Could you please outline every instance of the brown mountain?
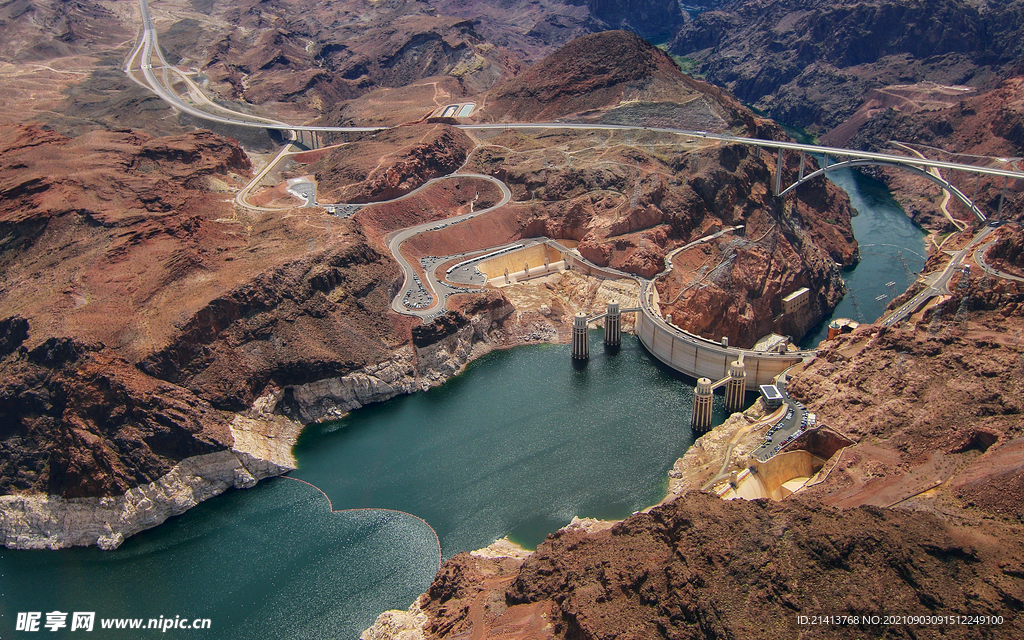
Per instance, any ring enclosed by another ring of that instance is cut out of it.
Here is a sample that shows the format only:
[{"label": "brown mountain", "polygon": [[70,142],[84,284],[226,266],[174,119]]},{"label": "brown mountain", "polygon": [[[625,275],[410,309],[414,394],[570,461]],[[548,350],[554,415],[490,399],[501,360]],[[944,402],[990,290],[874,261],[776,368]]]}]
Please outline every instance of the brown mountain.
[{"label": "brown mountain", "polygon": [[840,124],[855,112],[871,89],[926,80],[947,85],[967,85],[984,89],[991,88],[1010,67],[1024,55],[1019,35],[1021,24],[1020,2],[979,4],[956,0],[870,0],[862,2],[744,0],[701,14],[677,33],[670,46],[671,53],[688,58],[693,70],[718,85],[728,87],[743,101],[754,105],[780,121],[824,132]]},{"label": "brown mountain", "polygon": [[[496,87],[489,93],[485,105],[479,112],[484,119],[495,121],[548,121],[570,116],[603,117],[603,121],[616,121],[615,113],[607,113],[625,102],[632,103],[631,121],[657,116],[660,108],[679,126],[720,131],[738,126],[752,132],[757,128],[750,111],[741,107],[735,98],[705,82],[690,77],[683,73],[668,55],[633,33],[625,31],[611,31],[580,37],[511,80]],[[619,118],[627,117],[626,111],[619,111]]]}]

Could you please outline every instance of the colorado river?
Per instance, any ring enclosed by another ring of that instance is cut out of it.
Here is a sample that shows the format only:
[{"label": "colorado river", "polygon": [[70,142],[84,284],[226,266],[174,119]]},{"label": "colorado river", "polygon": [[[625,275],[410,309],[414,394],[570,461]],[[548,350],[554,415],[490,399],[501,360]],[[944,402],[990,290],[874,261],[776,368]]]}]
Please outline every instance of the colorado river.
[{"label": "colorado river", "polygon": [[852,220],[853,231],[860,247],[862,261],[852,269],[843,272],[843,276],[848,291],[831,316],[809,332],[800,345],[811,349],[827,337],[827,326],[830,318],[849,318],[862,322],[871,323],[881,317],[892,298],[901,294],[909,287],[926,262],[925,231],[910,219],[893,199],[884,184],[855,170],[846,169],[827,173],[832,181],[846,191],[857,214]]},{"label": "colorado river", "polygon": [[[340,422],[307,428],[295,449],[300,468],[290,476],[314,484],[328,494],[335,510],[372,507],[391,509],[416,515],[374,510],[330,513],[327,499],[312,487],[285,479],[268,480],[251,490],[229,492],[128,541],[113,553],[81,548],[56,552],[0,550],[0,638],[15,637],[17,613],[40,612],[42,634],[47,612],[96,612],[94,638],[172,637],[249,639],[281,637],[301,639],[354,638],[384,609],[407,607],[429,584],[437,568],[439,539],[444,557],[484,546],[504,535],[531,547],[576,515],[618,519],[658,501],[665,494],[666,472],[693,442],[689,421],[693,384],[662,367],[629,335],[619,355],[606,356],[594,331],[589,365],[580,371],[571,366],[568,345],[531,346],[493,353],[470,365],[465,373],[436,389],[358,411]],[[898,294],[923,263],[924,236],[877,183],[856,175],[833,175],[860,213],[852,222],[864,257],[857,269],[844,274],[850,291],[835,314],[871,322],[881,314],[891,292],[884,284],[893,280]],[[209,631],[100,629],[101,619],[160,618],[210,619]],[[724,417],[716,395],[716,424]]]}]

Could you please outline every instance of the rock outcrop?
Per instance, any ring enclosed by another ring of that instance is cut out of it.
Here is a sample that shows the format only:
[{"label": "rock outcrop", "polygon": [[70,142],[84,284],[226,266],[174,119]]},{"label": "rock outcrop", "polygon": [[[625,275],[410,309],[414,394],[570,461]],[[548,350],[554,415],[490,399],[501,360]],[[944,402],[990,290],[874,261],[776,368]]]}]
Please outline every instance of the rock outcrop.
[{"label": "rock outcrop", "polygon": [[120,495],[69,498],[46,493],[22,492],[0,496],[0,540],[5,547],[19,549],[58,549],[67,547],[96,545],[107,550],[116,548],[128,537],[159,524],[230,488],[243,489],[252,487],[261,479],[282,474],[296,467],[290,449],[298,434],[299,425],[285,421],[275,429],[239,418],[232,448],[185,458],[156,480],[135,486]]},{"label": "rock outcrop", "polygon": [[1018,38],[1021,16],[1012,5],[979,6],[964,2],[946,2],[923,0],[876,0],[861,2],[747,0],[702,13],[679,31],[670,45],[670,52],[687,58],[694,71],[720,86],[728,87],[741,99],[760,108],[779,121],[826,132],[852,116],[871,89],[928,80],[944,84],[964,84],[991,89],[993,78],[1020,60],[1022,49]]},{"label": "rock outcrop", "polygon": [[[843,511],[811,503],[724,501],[707,494],[693,492],[606,529],[566,528],[548,537],[529,558],[494,560],[461,553],[447,562],[427,593],[416,603],[416,612],[426,612],[428,621],[418,617],[401,630],[412,638],[442,638],[462,634],[519,639],[560,638],[740,637],[767,638],[801,633],[800,616],[844,615],[848,616],[931,615],[971,607],[982,615],[1003,615],[1002,631],[1019,630],[1013,607],[1024,593],[1021,577],[1013,567],[1024,558],[1024,546],[1015,538],[1005,544],[934,516],[863,507]],[[829,626],[827,637],[863,637],[885,628],[882,623]],[[950,624],[942,630],[953,637],[973,637],[976,629]],[[363,638],[403,638],[379,633]]]},{"label": "rock outcrop", "polygon": [[452,173],[462,165],[473,146],[472,141],[463,132],[445,124],[421,124],[383,132],[368,139],[360,140],[328,152],[307,169],[316,176],[321,200],[332,202],[367,203],[388,200],[404,195],[434,178]]}]

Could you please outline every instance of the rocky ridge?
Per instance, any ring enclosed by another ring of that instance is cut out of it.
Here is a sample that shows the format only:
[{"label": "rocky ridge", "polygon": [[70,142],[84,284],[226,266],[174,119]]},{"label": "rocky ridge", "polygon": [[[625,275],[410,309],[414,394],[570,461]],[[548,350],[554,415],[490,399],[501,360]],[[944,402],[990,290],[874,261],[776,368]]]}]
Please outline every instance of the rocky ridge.
[{"label": "rocky ridge", "polygon": [[710,84],[683,74],[669,56],[633,33],[625,31],[611,31],[579,37],[515,77],[493,88],[477,116],[494,121],[548,121],[572,116],[576,119],[586,119],[625,102],[645,105],[672,104],[683,114],[718,117],[710,131],[744,127],[751,136],[758,127],[753,114],[741,106],[733,97]]},{"label": "rocky ridge", "polygon": [[[567,528],[553,534],[527,557],[509,557],[496,561],[466,553],[451,558],[407,617],[392,612],[380,622],[401,620],[401,635],[389,635],[384,624],[367,631],[363,638],[433,639],[462,634],[498,638],[774,637],[803,634],[809,637],[971,637],[1021,633],[1018,606],[1024,599],[1024,575],[1016,569],[1024,557],[1021,541],[1024,513],[1019,489],[1024,453],[1020,416],[1022,294],[1018,282],[975,282],[893,330],[868,325],[823,347],[816,359],[792,372],[790,392],[816,414],[833,455],[814,484],[780,501],[724,501],[696,490],[718,471],[727,448],[733,455],[728,471],[745,468],[746,451],[757,443],[759,411],[736,417],[702,437],[670,475],[675,487],[666,502],[608,528]],[[865,615],[960,615],[966,611],[1002,617],[1002,623],[969,628],[958,624],[889,626],[864,620]],[[859,615],[856,624],[813,628],[799,624],[798,615]],[[1018,248],[1021,242],[1019,231],[1002,229],[1000,243]],[[928,270],[942,267],[934,257]]]},{"label": "rocky ridge", "polygon": [[670,46],[671,53],[688,58],[694,70],[716,84],[730,88],[740,99],[757,107],[779,121],[823,132],[851,117],[871,89],[928,79],[943,84],[990,88],[1022,55],[1019,40],[1013,35],[1019,31],[1021,17],[1015,3],[994,5],[918,0],[875,0],[868,2],[839,3],[809,0],[794,3],[771,0],[747,0],[702,13],[678,32]]}]

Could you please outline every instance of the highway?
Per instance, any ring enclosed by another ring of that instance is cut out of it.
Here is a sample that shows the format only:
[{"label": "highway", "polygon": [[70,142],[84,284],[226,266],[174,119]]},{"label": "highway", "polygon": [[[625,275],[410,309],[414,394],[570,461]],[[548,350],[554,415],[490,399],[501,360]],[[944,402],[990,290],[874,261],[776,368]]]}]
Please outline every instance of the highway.
[{"label": "highway", "polygon": [[971,249],[996,229],[991,226],[985,226],[979,232],[969,243],[966,247],[955,253],[946,267],[932,283],[917,294],[909,301],[903,304],[891,314],[880,321],[881,325],[888,327],[896,324],[917,310],[932,297],[949,294],[948,283],[954,273],[960,266],[965,257],[969,255]]},{"label": "highway", "polygon": [[[644,131],[779,150],[787,150],[835,157],[886,162],[901,166],[954,170],[990,176],[1024,180],[1024,172],[895,155],[781,141],[742,137],[719,133],[663,127],[647,127],[628,125],[549,122],[537,123],[463,124],[455,127],[468,131],[492,131],[538,129],[624,131]],[[257,119],[246,114],[231,112],[218,105],[219,109],[233,113],[233,117],[213,114],[186,103],[171,89],[158,81],[152,68],[152,52],[156,50],[163,68],[174,68],[163,59],[158,45],[156,32],[150,17],[147,0],[139,0],[143,26],[143,34],[139,46],[142,52],[141,67],[150,89],[176,109],[205,120],[252,128],[279,130],[322,132],[372,132],[384,130],[386,127],[348,127],[297,125],[266,119]],[[130,58],[126,71],[129,75],[136,56],[137,50]],[[191,88],[198,90],[194,83],[190,83]]]},{"label": "highway", "polygon": [[[344,127],[296,125],[236,112],[208,100],[197,85],[165,60],[158,44],[158,36],[149,11],[148,0],[139,0],[142,24],[141,37],[127,60],[125,71],[135,82],[139,82],[133,70],[137,60],[148,88],[175,109],[203,120],[236,126],[292,132],[291,139],[300,131],[323,132],[378,132],[385,127]],[[547,123],[461,124],[456,127],[468,131],[560,130],[644,131],[769,149],[784,150],[862,161],[872,161],[937,173],[939,169],[1024,180],[1024,172],[895,155],[781,141],[742,137],[719,133],[663,127],[555,122]],[[433,298],[435,302],[418,309],[410,309],[401,301],[422,288],[413,268],[400,252],[402,243],[419,233],[466,220],[504,205],[511,199],[511,193],[504,183],[490,176],[454,173],[446,177],[465,176],[487,180],[499,186],[503,199],[493,207],[440,222],[426,223],[396,232],[389,237],[388,245],[406,277],[402,290],[391,305],[396,311],[429,319],[443,309],[443,300],[437,300],[436,280],[432,274],[428,275],[428,285],[433,292],[420,293],[420,299]],[[992,230],[986,226],[966,249],[958,253],[935,282],[883,321],[886,326],[898,322],[928,298],[946,291],[946,283],[969,249]],[[201,96],[200,103],[211,105],[224,115],[209,112],[185,101],[173,90],[166,76],[169,69],[187,84],[190,94]],[[246,198],[250,191],[290,148],[290,142],[236,198],[241,206],[265,210],[248,204]],[[651,281],[643,281],[641,303],[647,306],[650,302],[647,292]],[[153,60],[155,50],[164,79],[161,83],[154,72]],[[442,177],[430,181],[403,197],[412,195]],[[730,354],[737,351],[709,343]]]}]

